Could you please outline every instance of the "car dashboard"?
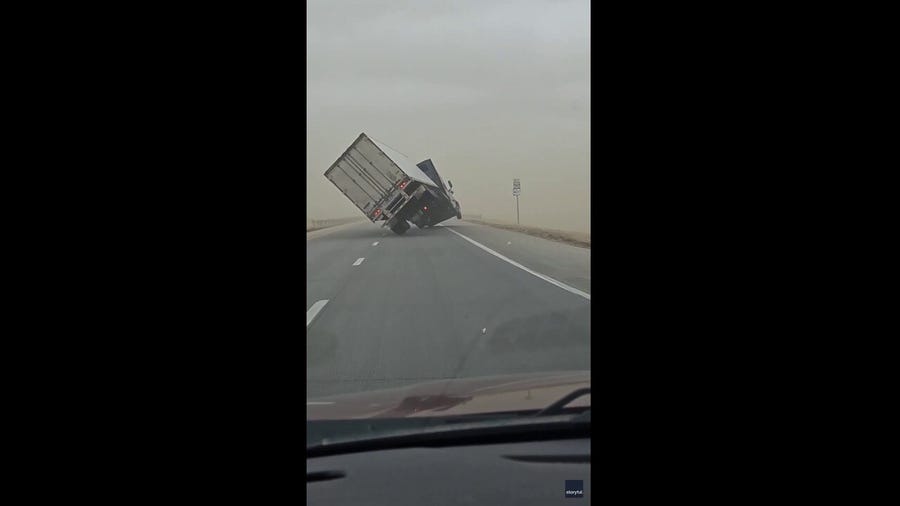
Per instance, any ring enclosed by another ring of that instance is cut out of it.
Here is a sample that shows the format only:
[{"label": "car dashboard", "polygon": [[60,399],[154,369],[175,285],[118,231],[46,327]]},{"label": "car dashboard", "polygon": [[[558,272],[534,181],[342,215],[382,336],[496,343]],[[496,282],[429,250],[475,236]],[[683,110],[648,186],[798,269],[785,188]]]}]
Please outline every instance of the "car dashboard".
[{"label": "car dashboard", "polygon": [[[356,505],[363,504],[400,506],[502,504],[519,505],[590,504],[590,438],[578,438],[460,446],[400,448],[307,458],[307,499],[310,504],[335,505]],[[567,502],[572,498],[588,499],[582,503]]]}]

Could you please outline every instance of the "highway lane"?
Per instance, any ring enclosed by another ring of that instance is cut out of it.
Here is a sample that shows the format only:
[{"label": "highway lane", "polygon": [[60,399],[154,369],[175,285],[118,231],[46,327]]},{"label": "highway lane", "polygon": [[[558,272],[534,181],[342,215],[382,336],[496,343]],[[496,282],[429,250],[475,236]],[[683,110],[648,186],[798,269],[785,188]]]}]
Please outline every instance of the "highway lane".
[{"label": "highway lane", "polygon": [[401,386],[436,379],[557,370],[590,370],[590,300],[554,285],[491,254],[453,233],[452,229],[538,273],[550,276],[583,292],[590,292],[589,250],[452,219],[443,227],[421,230],[413,227],[403,237],[370,223],[347,225],[307,240],[307,320],[307,365],[307,397],[311,399],[337,394]]}]

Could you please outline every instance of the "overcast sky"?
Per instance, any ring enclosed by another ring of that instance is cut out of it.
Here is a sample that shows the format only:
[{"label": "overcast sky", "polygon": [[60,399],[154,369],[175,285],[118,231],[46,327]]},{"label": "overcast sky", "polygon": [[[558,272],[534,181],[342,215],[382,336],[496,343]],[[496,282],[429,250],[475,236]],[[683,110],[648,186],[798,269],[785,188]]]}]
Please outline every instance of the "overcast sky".
[{"label": "overcast sky", "polygon": [[407,155],[415,164],[430,157],[443,177],[452,181],[463,212],[515,222],[516,204],[512,192],[512,178],[521,178],[520,214],[522,223],[576,231],[590,230],[590,93],[589,0],[444,1],[314,0],[307,1],[307,149],[308,217],[313,219],[363,216],[322,174],[362,132]]}]

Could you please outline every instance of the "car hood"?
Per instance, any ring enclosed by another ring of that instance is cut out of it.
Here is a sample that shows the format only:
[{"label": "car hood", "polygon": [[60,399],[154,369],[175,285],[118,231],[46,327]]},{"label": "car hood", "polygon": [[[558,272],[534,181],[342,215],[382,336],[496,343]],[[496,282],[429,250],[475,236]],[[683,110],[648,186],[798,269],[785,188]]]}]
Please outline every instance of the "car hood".
[{"label": "car hood", "polygon": [[[590,371],[566,371],[453,379],[419,383],[404,387],[324,397],[307,400],[307,420],[329,420],[363,418],[389,418],[467,415],[471,414],[543,409],[577,388],[590,387]],[[569,406],[590,406],[590,395],[572,401]]]}]

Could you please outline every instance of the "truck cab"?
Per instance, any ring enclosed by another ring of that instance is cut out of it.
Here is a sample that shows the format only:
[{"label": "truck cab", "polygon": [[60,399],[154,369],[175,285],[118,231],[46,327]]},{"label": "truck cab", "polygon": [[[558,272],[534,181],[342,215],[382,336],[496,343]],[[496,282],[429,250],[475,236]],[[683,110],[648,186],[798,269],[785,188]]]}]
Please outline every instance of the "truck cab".
[{"label": "truck cab", "polygon": [[461,218],[461,210],[458,202],[453,195],[451,182],[444,182],[431,159],[427,159],[416,165],[435,183],[436,187],[429,189],[420,210],[409,220],[420,228],[428,227],[453,217]]}]

